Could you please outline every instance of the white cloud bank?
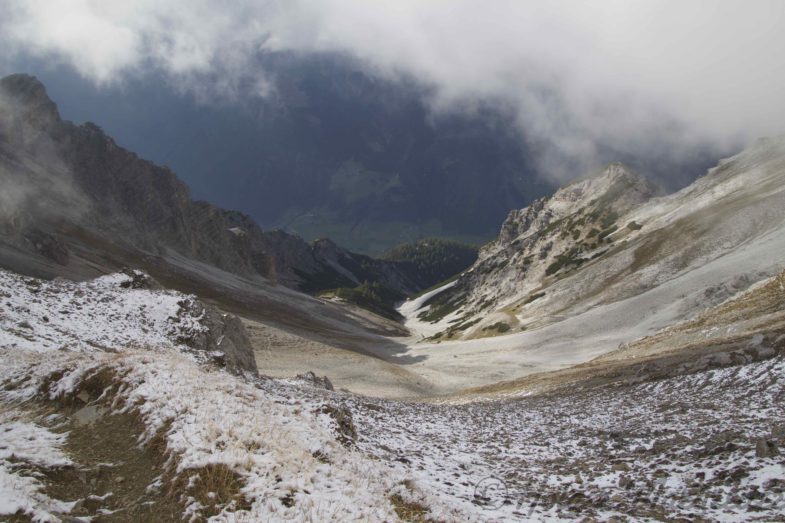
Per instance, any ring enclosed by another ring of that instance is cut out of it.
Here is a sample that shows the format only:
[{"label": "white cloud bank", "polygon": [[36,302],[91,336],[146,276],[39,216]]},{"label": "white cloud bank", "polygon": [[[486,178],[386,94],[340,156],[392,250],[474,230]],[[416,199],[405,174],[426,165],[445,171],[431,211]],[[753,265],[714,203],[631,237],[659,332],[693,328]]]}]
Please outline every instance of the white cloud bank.
[{"label": "white cloud bank", "polygon": [[410,77],[433,87],[432,106],[438,110],[470,107],[479,102],[501,103],[518,120],[530,141],[541,146],[543,167],[557,177],[575,175],[573,168],[591,167],[606,148],[632,155],[667,149],[673,156],[688,155],[691,148],[709,142],[721,148],[756,136],[785,133],[785,2],[779,0],[732,1],[728,0],[606,0],[597,3],[578,0],[525,1],[521,0],[234,0],[115,1],[111,0],[0,0],[2,12],[0,43],[12,53],[21,51],[67,63],[98,84],[119,82],[126,74],[164,73],[174,84],[203,98],[218,93],[232,97],[267,93],[273,84],[256,62],[259,53],[277,50],[344,53],[360,60],[376,75]]}]

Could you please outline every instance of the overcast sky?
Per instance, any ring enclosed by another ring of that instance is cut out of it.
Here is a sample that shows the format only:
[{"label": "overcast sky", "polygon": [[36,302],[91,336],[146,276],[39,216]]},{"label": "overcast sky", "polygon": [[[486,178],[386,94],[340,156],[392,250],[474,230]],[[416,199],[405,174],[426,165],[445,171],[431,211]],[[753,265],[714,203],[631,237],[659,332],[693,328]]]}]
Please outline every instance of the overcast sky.
[{"label": "overcast sky", "polygon": [[723,149],[759,136],[785,133],[785,1],[779,0],[661,0],[546,1],[500,0],[234,0],[134,0],[0,0],[0,42],[9,61],[20,52],[70,66],[98,85],[120,84],[130,75],[164,74],[174,89],[208,103],[215,96],[225,100],[267,95],[276,89],[275,78],[258,68],[257,54],[277,50],[344,53],[358,59],[371,73],[386,77],[414,79],[432,87],[430,103],[434,111],[468,110],[478,102],[499,104],[512,112],[529,139],[542,144],[541,166],[557,177],[568,177],[563,160],[571,157],[579,166],[591,165],[601,147],[610,147],[632,154],[653,148],[683,154],[707,140]]}]

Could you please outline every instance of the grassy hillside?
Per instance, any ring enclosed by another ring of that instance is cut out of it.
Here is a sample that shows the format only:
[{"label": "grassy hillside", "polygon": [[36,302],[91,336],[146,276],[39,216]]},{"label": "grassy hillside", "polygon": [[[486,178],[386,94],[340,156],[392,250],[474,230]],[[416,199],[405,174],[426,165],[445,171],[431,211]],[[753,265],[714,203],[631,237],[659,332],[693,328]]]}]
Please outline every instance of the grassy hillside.
[{"label": "grassy hillside", "polygon": [[366,282],[358,286],[352,288],[346,287],[339,288],[323,292],[319,296],[326,297],[336,297],[370,311],[381,316],[397,321],[402,319],[401,315],[395,310],[395,305],[405,299],[404,295],[382,284]]}]

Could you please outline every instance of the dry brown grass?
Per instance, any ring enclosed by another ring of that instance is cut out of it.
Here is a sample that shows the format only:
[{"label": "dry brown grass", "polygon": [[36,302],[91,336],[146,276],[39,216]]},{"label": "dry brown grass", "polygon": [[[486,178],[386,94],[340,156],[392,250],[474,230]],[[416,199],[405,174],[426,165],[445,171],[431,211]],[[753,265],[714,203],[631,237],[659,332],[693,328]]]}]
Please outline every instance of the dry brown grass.
[{"label": "dry brown grass", "polygon": [[103,399],[112,402],[116,397],[118,392],[123,384],[123,377],[116,368],[110,366],[106,366],[98,369],[86,377],[78,386],[73,395],[77,396],[83,392],[87,393],[91,400]]},{"label": "dry brown grass", "polygon": [[428,512],[428,508],[418,503],[404,500],[401,496],[396,494],[391,496],[390,500],[396,513],[400,520],[409,523],[430,523],[434,520],[425,517]]},{"label": "dry brown grass", "polygon": [[[172,420],[170,419],[165,421],[162,426],[158,428],[154,435],[145,442],[145,446],[159,458],[159,463],[164,464],[169,454],[167,443],[167,437],[172,425]],[[143,426],[143,420],[137,415],[137,420],[140,425]]]},{"label": "dry brown grass", "polygon": [[205,467],[185,469],[170,484],[170,493],[182,503],[189,498],[193,498],[202,505],[199,516],[205,519],[220,513],[225,507],[234,510],[250,508],[250,504],[242,492],[244,483],[241,477],[227,465],[222,463],[204,465]]},{"label": "dry brown grass", "polygon": [[[249,503],[242,493],[244,482],[241,476],[224,463],[212,464],[197,468],[191,468],[178,472],[179,459],[169,451],[167,439],[173,420],[169,420],[144,442],[144,449],[154,467],[161,469],[166,494],[165,505],[179,506],[182,511],[192,498],[202,505],[197,517],[197,521],[203,521],[227,508],[235,510],[249,508]],[[83,406],[87,395],[89,403],[98,402],[114,407],[124,400],[125,374],[116,365],[108,364],[93,370],[70,392],[52,398],[50,394],[69,371],[65,369],[45,376],[38,389],[42,399],[50,405],[55,405],[57,409],[72,412]],[[138,403],[121,415],[130,424],[125,430],[137,437],[145,432],[146,425],[140,411],[142,403]]]},{"label": "dry brown grass", "polygon": [[[433,519],[425,517],[429,510],[427,507],[419,503],[405,500],[400,494],[395,494],[389,497],[398,518],[402,521],[409,523],[435,523]],[[414,491],[415,487],[410,480],[404,480],[403,485],[408,491]]]}]

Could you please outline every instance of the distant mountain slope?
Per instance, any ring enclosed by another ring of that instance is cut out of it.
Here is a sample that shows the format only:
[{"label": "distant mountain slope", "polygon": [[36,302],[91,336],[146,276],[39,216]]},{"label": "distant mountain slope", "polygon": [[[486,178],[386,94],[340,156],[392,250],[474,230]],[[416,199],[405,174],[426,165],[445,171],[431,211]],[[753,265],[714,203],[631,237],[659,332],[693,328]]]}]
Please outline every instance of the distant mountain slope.
[{"label": "distant mountain slope", "polygon": [[[674,195],[657,197],[657,189],[621,165],[612,165],[599,175],[573,183],[519,211],[511,212],[497,239],[482,250],[478,261],[452,287],[431,297],[413,314],[439,332],[435,338],[476,338],[535,329],[575,317],[596,307],[630,301],[623,313],[631,324],[653,322],[658,325],[689,317],[785,267],[785,249],[779,249],[785,234],[785,138],[761,139],[745,151],[721,163],[691,185]],[[606,332],[613,332],[612,318],[603,321]],[[599,327],[586,325],[585,332],[596,331]]]},{"label": "distant mountain slope", "polygon": [[42,67],[40,73],[74,121],[98,121],[119,143],[159,163],[171,166],[191,187],[195,195],[224,207],[242,210],[265,228],[280,228],[309,240],[328,237],[351,250],[377,256],[395,246],[435,235],[478,244],[491,239],[509,209],[519,207],[551,190],[551,182],[536,173],[524,141],[504,112],[481,106],[439,115],[429,108],[427,89],[408,79],[384,80],[344,57],[326,54],[305,55],[270,52],[260,57],[259,67],[268,72],[272,87],[265,97],[244,96],[240,102],[228,104],[221,100],[198,103],[152,78],[122,85],[122,90],[104,86],[98,89],[64,69],[54,74]]},{"label": "distant mountain slope", "polygon": [[296,236],[280,231],[262,231],[251,218],[239,212],[223,210],[209,203],[191,200],[189,189],[171,170],[151,163],[122,148],[94,124],[75,125],[61,119],[55,104],[48,98],[44,86],[32,76],[13,75],[0,80],[0,178],[3,188],[0,213],[0,240],[3,244],[1,263],[18,271],[49,276],[87,277],[128,262],[129,257],[180,255],[242,276],[259,276],[295,289],[312,292],[322,289],[357,285],[365,281],[379,282],[405,295],[435,281],[422,281],[399,269],[396,262],[381,261],[347,251],[324,239],[310,244]]},{"label": "distant mountain slope", "polygon": [[428,287],[434,284],[439,283],[461,272],[471,266],[477,259],[479,249],[475,246],[438,238],[428,238],[414,243],[397,246],[386,253],[382,258],[388,261],[398,262],[404,271],[422,287]]}]

